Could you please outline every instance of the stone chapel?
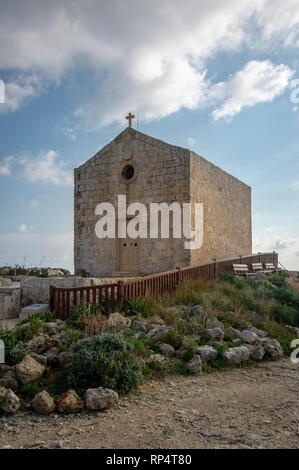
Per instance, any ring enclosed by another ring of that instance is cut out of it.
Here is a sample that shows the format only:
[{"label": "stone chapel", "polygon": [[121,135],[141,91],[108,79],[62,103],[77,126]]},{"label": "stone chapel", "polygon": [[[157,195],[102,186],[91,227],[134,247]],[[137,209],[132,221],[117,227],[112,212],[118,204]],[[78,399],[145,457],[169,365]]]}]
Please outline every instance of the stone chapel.
[{"label": "stone chapel", "polygon": [[[107,145],[82,165],[74,170],[74,248],[75,274],[85,273],[93,277],[110,276],[138,276],[166,271],[174,268],[211,262],[213,258],[220,259],[251,254],[252,249],[251,202],[251,188],[239,180],[190,150],[166,143],[133,129],[129,115],[130,125]],[[147,206],[152,202],[203,203],[203,242],[201,248],[191,250],[185,249],[184,238],[174,238],[170,232],[169,238],[117,238],[117,230],[115,238],[96,238],[95,227],[99,217],[95,212],[95,207],[102,202],[107,202],[117,206],[118,195],[126,195],[127,205],[133,202],[141,202]]]}]

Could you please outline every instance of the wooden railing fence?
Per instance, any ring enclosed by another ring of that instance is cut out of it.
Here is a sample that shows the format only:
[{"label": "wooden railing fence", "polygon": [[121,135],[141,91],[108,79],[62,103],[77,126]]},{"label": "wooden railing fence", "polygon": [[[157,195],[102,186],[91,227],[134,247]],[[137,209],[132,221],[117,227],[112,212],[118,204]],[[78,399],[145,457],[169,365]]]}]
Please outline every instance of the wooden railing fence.
[{"label": "wooden railing fence", "polygon": [[197,280],[208,280],[217,279],[222,272],[232,271],[232,264],[248,264],[251,269],[251,263],[273,263],[277,268],[278,264],[278,255],[275,251],[270,253],[261,253],[245,256],[240,255],[234,258],[219,260],[216,259],[209,263],[201,265],[178,268],[165,272],[151,275],[126,281],[119,281],[116,283],[92,286],[76,287],[67,288],[63,287],[50,286],[50,308],[53,312],[56,318],[65,319],[69,316],[72,306],[78,306],[84,304],[89,304],[93,310],[97,309],[106,315],[121,308],[124,298],[129,299],[140,297],[140,298],[151,297],[156,298],[166,293],[173,293],[180,283]]}]

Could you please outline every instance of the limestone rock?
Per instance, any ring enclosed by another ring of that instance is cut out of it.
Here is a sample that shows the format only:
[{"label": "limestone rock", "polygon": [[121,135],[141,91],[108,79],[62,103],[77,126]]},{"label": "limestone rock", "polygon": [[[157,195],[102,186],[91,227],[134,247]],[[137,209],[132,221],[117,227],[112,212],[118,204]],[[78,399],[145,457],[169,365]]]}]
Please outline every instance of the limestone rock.
[{"label": "limestone rock", "polygon": [[206,345],[198,347],[198,352],[203,362],[207,362],[212,361],[216,359],[218,355],[218,351],[214,348],[210,346]]},{"label": "limestone rock", "polygon": [[150,362],[154,362],[158,364],[161,364],[166,361],[166,357],[163,355],[158,353],[154,353],[149,356],[149,360]]},{"label": "limestone rock", "polygon": [[294,327],[287,325],[285,328],[291,332],[291,333],[295,335],[295,337],[299,339],[299,328],[295,327]]},{"label": "limestone rock", "polygon": [[242,340],[249,344],[253,344],[260,339],[259,338],[253,331],[246,329],[242,331],[241,332],[240,336]]},{"label": "limestone rock", "polygon": [[123,329],[131,326],[131,320],[117,312],[110,314],[107,320],[104,321],[102,329],[103,332],[116,333],[117,333],[123,330]]},{"label": "limestone rock", "polygon": [[51,337],[48,337],[50,336],[44,334],[40,334],[28,342],[27,342],[26,346],[31,350],[35,352],[40,353],[44,352],[53,347],[54,347],[58,346],[59,342],[59,338],[55,338],[55,334]]},{"label": "limestone rock", "polygon": [[179,359],[184,360],[186,357],[188,353],[188,350],[184,347],[179,348],[176,352],[175,350],[175,356]]},{"label": "limestone rock", "polygon": [[283,350],[280,344],[276,339],[272,338],[263,338],[261,341],[261,345],[262,345],[264,349],[266,354],[268,354],[271,358],[276,359],[277,359],[283,356]]},{"label": "limestone rock", "polygon": [[32,401],[32,406],[35,411],[40,414],[47,415],[51,414],[55,409],[55,402],[51,396],[45,391],[39,392],[41,393],[36,394]]},{"label": "limestone rock", "polygon": [[250,352],[246,346],[238,346],[240,347],[231,348],[227,349],[223,354],[224,359],[225,359],[231,364],[238,364],[249,359],[250,355]]},{"label": "limestone rock", "polygon": [[70,389],[62,395],[56,400],[56,404],[57,410],[61,413],[67,414],[74,413],[81,411],[83,407],[83,402],[81,399],[74,390]]},{"label": "limestone rock", "polygon": [[19,399],[15,393],[10,389],[5,388],[0,386],[0,409],[3,413],[10,414],[14,414],[19,408],[20,404]]},{"label": "limestone rock", "polygon": [[118,394],[113,390],[100,387],[96,389],[88,389],[85,394],[86,407],[90,410],[99,411],[111,408],[118,402]]},{"label": "limestone rock", "polygon": [[202,307],[199,305],[195,305],[190,308],[188,312],[190,318],[194,317],[198,317],[201,319],[205,318],[206,316],[206,314]]},{"label": "limestone rock", "polygon": [[163,319],[158,315],[154,315],[154,316],[149,318],[149,322],[153,324],[157,324],[163,326],[165,325],[165,323]]},{"label": "limestone rock", "polygon": [[234,339],[238,339],[240,338],[240,334],[241,334],[240,330],[237,329],[230,326],[229,327],[225,329],[225,334],[230,336]]},{"label": "limestone rock", "polygon": [[222,322],[217,319],[216,317],[211,317],[213,318],[208,318],[207,323],[207,329],[220,328],[223,330],[224,330],[224,326]]},{"label": "limestone rock", "polygon": [[14,390],[14,391],[18,389],[19,385],[17,380],[16,375],[14,370],[9,370],[0,380],[0,386]]},{"label": "limestone rock", "polygon": [[26,355],[24,359],[20,363],[16,365],[16,374],[17,378],[21,384],[26,384],[34,381],[42,377],[45,369],[43,365],[39,363],[29,355]]},{"label": "limestone rock", "polygon": [[47,357],[44,355],[31,352],[30,351],[30,356],[34,359],[41,364],[45,366],[47,365]]},{"label": "limestone rock", "polygon": [[250,357],[255,360],[260,360],[264,357],[265,351],[264,347],[262,346],[261,342],[257,342],[254,344],[249,344],[243,345],[248,349],[250,353]]},{"label": "limestone rock", "polygon": [[206,330],[206,335],[208,339],[210,339],[218,341],[222,341],[224,337],[224,332],[222,328],[216,327],[215,328],[211,328]]},{"label": "limestone rock", "polygon": [[47,359],[47,363],[52,366],[54,366],[58,364],[59,358],[59,350],[55,347],[54,347],[50,349],[45,353],[45,355]]},{"label": "limestone rock", "polygon": [[169,357],[173,356],[175,352],[174,348],[170,345],[166,343],[159,343],[159,349],[161,350],[162,354],[168,357]]},{"label": "limestone rock", "polygon": [[188,370],[190,374],[197,374],[201,372],[202,370],[202,361],[200,356],[199,355],[195,355],[186,365]]},{"label": "limestone rock", "polygon": [[251,325],[247,327],[247,330],[253,331],[258,337],[263,338],[267,336],[267,333],[263,330],[257,328]]},{"label": "limestone rock", "polygon": [[139,318],[134,318],[132,322],[132,329],[137,332],[145,332],[147,329],[147,322],[145,319]]},{"label": "limestone rock", "polygon": [[5,364],[0,364],[0,378],[4,377],[8,371],[12,370],[13,369],[9,366]]},{"label": "limestone rock", "polygon": [[69,366],[71,364],[74,354],[72,351],[63,351],[65,352],[61,352],[58,357],[59,364],[61,368],[65,368]]}]

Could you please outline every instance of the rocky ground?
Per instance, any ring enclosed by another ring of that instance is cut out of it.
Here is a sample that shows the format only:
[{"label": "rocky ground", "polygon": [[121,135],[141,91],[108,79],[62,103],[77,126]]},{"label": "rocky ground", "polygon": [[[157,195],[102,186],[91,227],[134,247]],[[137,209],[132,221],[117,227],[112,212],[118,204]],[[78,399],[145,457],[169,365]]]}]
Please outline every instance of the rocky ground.
[{"label": "rocky ground", "polygon": [[251,369],[233,369],[229,371],[186,377],[173,376],[164,380],[146,383],[135,393],[121,399],[117,407],[101,412],[93,413],[86,410],[79,415],[65,416],[56,415],[40,416],[28,411],[0,418],[0,448],[187,448],[299,448],[299,418],[298,397],[299,365],[292,364],[288,358],[274,362],[264,362]]}]

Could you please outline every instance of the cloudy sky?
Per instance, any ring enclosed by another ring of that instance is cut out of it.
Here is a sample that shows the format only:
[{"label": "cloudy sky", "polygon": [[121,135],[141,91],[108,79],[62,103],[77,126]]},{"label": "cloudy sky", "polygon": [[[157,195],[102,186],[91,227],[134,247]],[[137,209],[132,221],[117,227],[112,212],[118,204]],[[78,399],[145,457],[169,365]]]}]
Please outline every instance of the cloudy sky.
[{"label": "cloudy sky", "polygon": [[72,267],[73,255],[73,169],[95,153],[128,125],[123,117],[130,110],[139,118],[135,123],[141,131],[177,145],[190,148],[253,187],[253,231],[255,251],[279,250],[281,262],[291,269],[299,269],[299,45],[299,4],[298,0],[140,0],[29,0],[25,2],[0,0],[0,79],[5,83],[5,103],[0,105],[0,265],[17,263],[29,265]]}]

